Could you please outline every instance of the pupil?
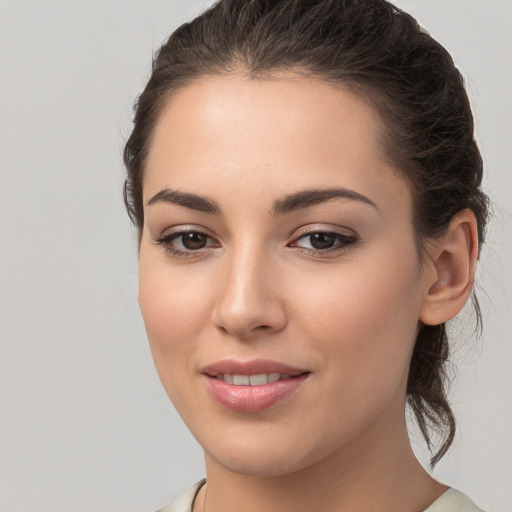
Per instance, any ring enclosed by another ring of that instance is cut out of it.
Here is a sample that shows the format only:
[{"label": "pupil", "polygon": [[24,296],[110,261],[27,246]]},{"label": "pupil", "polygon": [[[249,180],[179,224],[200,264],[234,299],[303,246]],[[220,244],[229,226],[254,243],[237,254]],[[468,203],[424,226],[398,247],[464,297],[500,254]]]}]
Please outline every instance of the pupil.
[{"label": "pupil", "polygon": [[311,245],[316,249],[324,249],[329,248],[333,246],[335,240],[335,236],[330,234],[322,233],[316,233],[311,236]]},{"label": "pupil", "polygon": [[190,232],[182,236],[182,242],[185,248],[190,250],[199,249],[203,248],[206,244],[206,236],[200,233],[194,232]]}]

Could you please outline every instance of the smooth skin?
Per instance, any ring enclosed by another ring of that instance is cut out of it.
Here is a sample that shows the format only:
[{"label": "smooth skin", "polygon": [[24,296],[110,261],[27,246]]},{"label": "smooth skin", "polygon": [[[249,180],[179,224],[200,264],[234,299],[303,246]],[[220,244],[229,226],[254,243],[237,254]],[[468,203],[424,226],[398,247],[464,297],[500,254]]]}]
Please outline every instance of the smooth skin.
[{"label": "smooth skin", "polygon": [[[421,512],[447,489],[422,468],[411,450],[405,423],[406,384],[412,351],[420,323],[439,324],[458,314],[470,294],[477,252],[476,224],[472,212],[460,212],[442,239],[428,243],[421,259],[412,228],[412,200],[409,185],[389,161],[381,146],[383,126],[374,110],[354,94],[307,77],[284,72],[264,80],[252,80],[241,71],[237,74],[202,78],[173,95],[157,123],[144,173],[144,224],[140,248],[139,299],[155,364],[165,389],[183,419],[205,451],[207,478],[206,509],[210,512],[408,511]],[[213,399],[206,387],[202,368],[227,357],[243,361],[260,358],[282,362],[311,372],[296,392],[266,410],[251,413],[230,411]],[[279,211],[286,198],[300,191],[348,189],[350,194]],[[196,502],[195,511],[203,511],[204,487]],[[195,195],[177,198],[176,192]]]}]

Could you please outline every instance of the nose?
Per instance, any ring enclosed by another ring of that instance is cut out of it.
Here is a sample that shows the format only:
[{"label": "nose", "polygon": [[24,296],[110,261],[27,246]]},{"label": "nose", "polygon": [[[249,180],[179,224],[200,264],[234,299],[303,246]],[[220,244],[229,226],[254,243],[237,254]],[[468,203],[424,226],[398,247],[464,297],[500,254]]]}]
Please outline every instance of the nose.
[{"label": "nose", "polygon": [[275,333],[281,331],[287,325],[287,318],[282,290],[282,281],[276,268],[271,264],[270,257],[262,254],[250,254],[251,250],[247,250],[242,254],[234,255],[223,263],[222,275],[220,276],[217,297],[212,319],[217,328],[239,339],[248,340],[262,335]]}]

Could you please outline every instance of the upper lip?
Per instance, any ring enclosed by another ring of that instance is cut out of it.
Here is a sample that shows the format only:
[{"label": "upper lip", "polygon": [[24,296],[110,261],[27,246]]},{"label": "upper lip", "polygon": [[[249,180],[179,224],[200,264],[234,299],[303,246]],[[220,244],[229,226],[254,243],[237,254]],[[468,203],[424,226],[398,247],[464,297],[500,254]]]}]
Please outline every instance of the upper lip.
[{"label": "upper lip", "polygon": [[297,368],[280,362],[263,359],[254,359],[246,361],[242,361],[231,359],[225,359],[206,366],[201,369],[201,372],[213,377],[220,375],[256,375],[266,373],[274,373],[287,374],[291,376],[297,376],[307,372],[308,370]]}]

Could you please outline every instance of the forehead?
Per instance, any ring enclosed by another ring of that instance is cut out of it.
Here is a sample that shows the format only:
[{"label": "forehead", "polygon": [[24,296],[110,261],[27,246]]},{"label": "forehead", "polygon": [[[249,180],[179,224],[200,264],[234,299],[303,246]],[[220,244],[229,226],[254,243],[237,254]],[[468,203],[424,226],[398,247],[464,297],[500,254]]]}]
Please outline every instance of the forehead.
[{"label": "forehead", "polygon": [[356,189],[365,195],[387,191],[394,196],[399,188],[397,196],[409,195],[408,187],[385,156],[381,142],[383,131],[381,120],[372,107],[349,90],[332,86],[318,79],[283,73],[263,80],[253,79],[240,75],[205,77],[185,87],[172,96],[163,111],[156,126],[146,165],[144,184],[145,201],[164,187],[191,190],[195,193],[209,195],[222,182],[223,189],[239,195],[241,188],[277,196],[301,188],[340,186]]}]

